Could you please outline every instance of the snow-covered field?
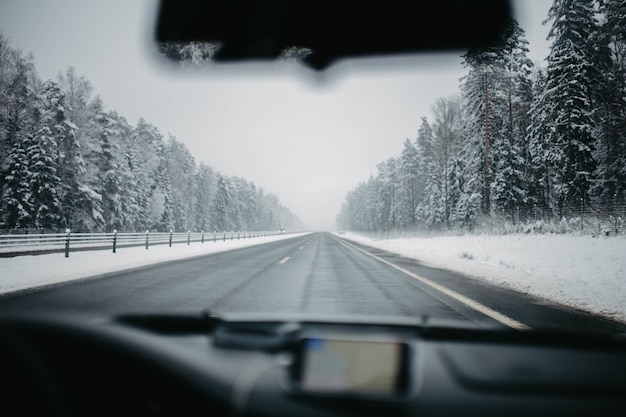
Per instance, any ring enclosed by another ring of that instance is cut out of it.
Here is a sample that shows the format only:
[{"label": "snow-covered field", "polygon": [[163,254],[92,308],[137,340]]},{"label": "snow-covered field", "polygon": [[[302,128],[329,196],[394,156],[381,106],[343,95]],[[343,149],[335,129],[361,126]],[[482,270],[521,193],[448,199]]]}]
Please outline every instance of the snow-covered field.
[{"label": "snow-covered field", "polygon": [[63,253],[58,253],[42,255],[22,256],[11,258],[0,258],[0,294],[4,294],[27,289],[51,285],[83,278],[92,277],[169,261],[214,253],[281,240],[292,238],[307,233],[297,233],[243,240],[223,241],[186,244],[177,244],[170,247],[166,245],[154,245],[147,250],[143,247],[121,248],[114,254],[109,250],[74,252],[70,253],[69,258],[65,258]]},{"label": "snow-covered field", "polygon": [[458,272],[478,278],[488,280],[530,294],[622,321],[626,321],[626,236],[600,237],[547,234],[540,235],[472,236],[455,236],[412,238],[375,239],[346,232],[342,237],[418,260],[426,265]]}]

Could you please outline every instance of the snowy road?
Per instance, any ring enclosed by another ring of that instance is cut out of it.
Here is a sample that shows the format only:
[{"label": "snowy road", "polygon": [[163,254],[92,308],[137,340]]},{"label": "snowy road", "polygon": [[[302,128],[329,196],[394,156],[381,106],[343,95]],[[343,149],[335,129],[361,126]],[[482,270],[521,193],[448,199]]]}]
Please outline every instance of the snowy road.
[{"label": "snowy road", "polygon": [[52,312],[91,315],[127,313],[192,312],[207,310],[214,312],[274,312],[424,316],[448,320],[459,320],[480,325],[496,325],[517,328],[547,328],[592,331],[625,331],[626,327],[613,322],[565,308],[483,281],[470,279],[462,275],[423,266],[409,259],[340,239],[329,234],[317,233],[251,247],[117,273],[100,279],[85,280],[16,296],[4,296],[0,301],[0,313],[12,310]]}]

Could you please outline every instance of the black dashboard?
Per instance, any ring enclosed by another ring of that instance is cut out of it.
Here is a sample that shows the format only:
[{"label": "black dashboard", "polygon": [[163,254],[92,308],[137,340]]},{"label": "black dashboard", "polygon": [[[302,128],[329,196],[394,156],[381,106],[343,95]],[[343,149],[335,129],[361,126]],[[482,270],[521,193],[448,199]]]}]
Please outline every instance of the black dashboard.
[{"label": "black dashboard", "polygon": [[[626,406],[626,342],[622,337],[607,335],[582,335],[427,325],[408,319],[272,317],[230,316],[122,316],[109,319],[30,316],[0,318],[0,350],[3,415],[105,415],[328,416],[431,416],[622,415]],[[322,368],[311,367],[313,362],[323,364]]]}]

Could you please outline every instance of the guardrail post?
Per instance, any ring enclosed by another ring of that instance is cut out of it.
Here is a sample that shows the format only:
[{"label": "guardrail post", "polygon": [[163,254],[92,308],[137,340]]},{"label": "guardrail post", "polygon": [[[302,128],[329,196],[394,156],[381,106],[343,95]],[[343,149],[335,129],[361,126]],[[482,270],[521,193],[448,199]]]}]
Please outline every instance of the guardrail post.
[{"label": "guardrail post", "polygon": [[65,230],[66,235],[65,250],[65,256],[66,258],[69,257],[70,236],[70,230],[69,228]]},{"label": "guardrail post", "polygon": [[114,229],[113,244],[112,252],[115,253],[116,253],[116,249],[117,235],[118,233],[116,229]]},{"label": "guardrail post", "polygon": [[234,231],[231,230],[231,241],[235,240],[234,239]]},{"label": "guardrail post", "polygon": [[241,232],[239,230],[238,232],[238,240],[240,240],[240,236]]},{"label": "guardrail post", "polygon": [[189,246],[190,244],[190,232],[191,234],[190,230],[188,230],[187,243]]},{"label": "guardrail post", "polygon": [[169,247],[173,246],[172,245],[173,231],[174,230],[170,230],[169,237]]},{"label": "guardrail post", "polygon": [[213,240],[215,244],[216,241],[216,231],[214,231],[214,233]]},{"label": "guardrail post", "polygon": [[225,243],[226,239],[226,231],[224,231],[223,234],[223,240]]},{"label": "guardrail post", "polygon": [[149,233],[148,229],[145,233],[145,249],[147,250],[149,247]]},{"label": "guardrail post", "polygon": [[205,233],[204,231],[200,232],[202,233],[201,236],[201,243],[204,243],[205,237]]}]

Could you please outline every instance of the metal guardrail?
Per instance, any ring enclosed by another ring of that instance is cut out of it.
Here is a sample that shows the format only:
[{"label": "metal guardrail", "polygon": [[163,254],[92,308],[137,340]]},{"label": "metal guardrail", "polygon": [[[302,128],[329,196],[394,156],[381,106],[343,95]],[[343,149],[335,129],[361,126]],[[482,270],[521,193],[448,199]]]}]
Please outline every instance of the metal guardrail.
[{"label": "metal guardrail", "polygon": [[193,242],[213,242],[248,239],[283,234],[285,231],[256,231],[204,232],[159,232],[127,233],[120,232],[106,233],[73,233],[68,230],[64,233],[28,234],[14,234],[0,235],[0,257],[16,256],[26,254],[34,254],[64,252],[68,258],[70,251],[86,250],[111,249],[114,254],[120,248],[138,246],[144,246],[147,250],[151,245],[176,244],[185,244],[189,245]]}]

